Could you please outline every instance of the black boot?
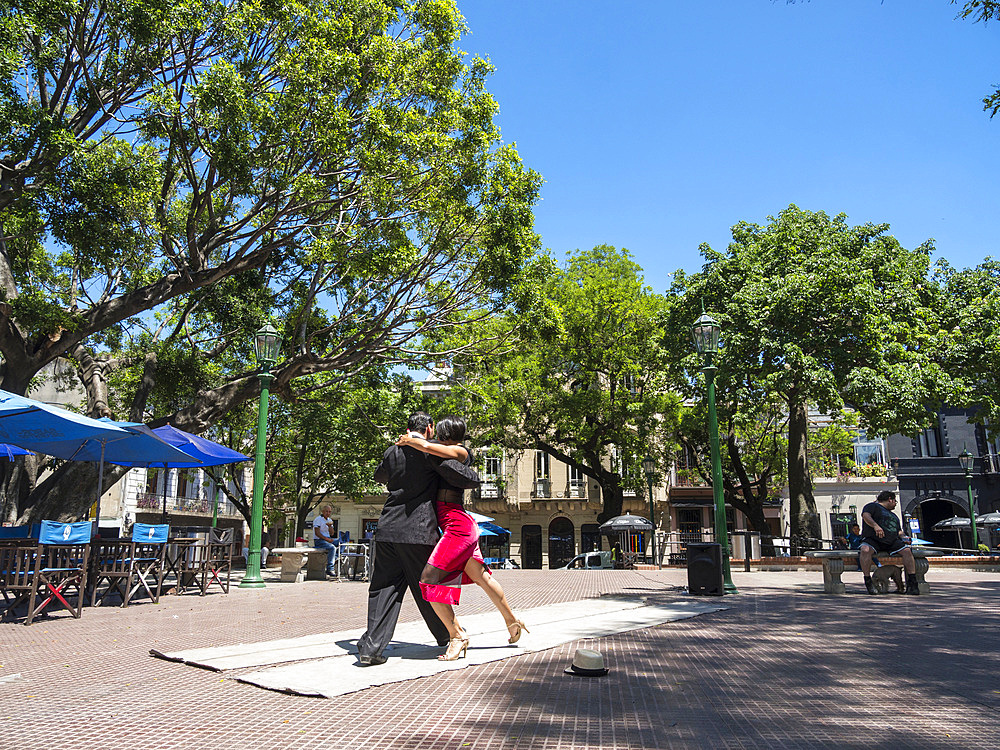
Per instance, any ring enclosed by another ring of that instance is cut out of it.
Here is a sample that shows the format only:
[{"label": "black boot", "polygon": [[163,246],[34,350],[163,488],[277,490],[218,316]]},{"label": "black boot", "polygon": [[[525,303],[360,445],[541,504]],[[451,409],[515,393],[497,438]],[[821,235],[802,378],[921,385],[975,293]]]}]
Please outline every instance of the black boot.
[{"label": "black boot", "polygon": [[919,588],[915,574],[908,573],[906,576],[906,588],[905,593],[911,595],[919,595],[920,593]]},{"label": "black boot", "polygon": [[873,595],[877,593],[874,587],[872,579],[868,574],[864,578],[864,583],[868,594]]}]

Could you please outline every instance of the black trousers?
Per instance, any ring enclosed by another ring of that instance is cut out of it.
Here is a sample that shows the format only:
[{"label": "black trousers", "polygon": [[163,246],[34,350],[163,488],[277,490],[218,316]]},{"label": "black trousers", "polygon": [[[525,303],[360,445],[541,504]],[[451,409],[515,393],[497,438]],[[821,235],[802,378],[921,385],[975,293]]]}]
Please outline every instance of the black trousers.
[{"label": "black trousers", "polygon": [[409,589],[425,622],[439,645],[446,645],[449,640],[448,630],[430,605],[423,597],[419,587],[420,576],[435,546],[376,541],[374,545],[374,565],[369,590],[367,630],[358,641],[359,655],[379,656],[391,640],[397,622],[405,591]]}]

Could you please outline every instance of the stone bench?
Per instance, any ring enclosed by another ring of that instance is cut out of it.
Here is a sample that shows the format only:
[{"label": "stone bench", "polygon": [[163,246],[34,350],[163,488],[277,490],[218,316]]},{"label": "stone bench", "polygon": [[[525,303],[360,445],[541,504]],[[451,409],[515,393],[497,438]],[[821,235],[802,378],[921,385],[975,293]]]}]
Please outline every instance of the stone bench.
[{"label": "stone bench", "polygon": [[[806,557],[821,559],[822,564],[825,593],[834,594],[843,594],[847,591],[840,577],[845,569],[844,560],[858,561],[859,550],[817,550],[804,552]],[[929,568],[929,561],[925,558],[941,556],[945,553],[938,550],[921,547],[911,547],[915,562],[915,573],[920,594],[929,594],[929,586],[925,579],[925,575]],[[895,560],[902,568],[902,562],[898,555],[880,553],[876,556],[880,561]]]},{"label": "stone bench", "polygon": [[[313,547],[286,547],[271,549],[269,553],[281,556],[281,565],[280,582],[300,582],[304,580],[326,580],[327,550]],[[306,568],[303,578],[302,564],[306,561]]]}]

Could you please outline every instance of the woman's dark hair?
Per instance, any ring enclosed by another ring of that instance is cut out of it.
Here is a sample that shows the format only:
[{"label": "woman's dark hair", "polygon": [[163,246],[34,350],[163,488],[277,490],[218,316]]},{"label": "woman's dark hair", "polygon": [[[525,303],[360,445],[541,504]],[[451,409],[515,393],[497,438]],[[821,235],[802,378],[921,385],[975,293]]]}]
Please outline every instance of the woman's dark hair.
[{"label": "woman's dark hair", "polygon": [[461,417],[451,416],[447,416],[438,421],[436,428],[436,436],[438,440],[460,442],[466,438],[466,423]]}]

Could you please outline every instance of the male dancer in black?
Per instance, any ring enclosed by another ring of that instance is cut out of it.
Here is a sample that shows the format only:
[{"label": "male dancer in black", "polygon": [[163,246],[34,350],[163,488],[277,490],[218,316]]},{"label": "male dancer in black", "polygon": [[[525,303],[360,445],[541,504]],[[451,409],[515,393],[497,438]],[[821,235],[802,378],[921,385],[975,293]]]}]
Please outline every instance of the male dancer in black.
[{"label": "male dancer in black", "polygon": [[[419,586],[420,575],[440,536],[434,503],[441,475],[456,487],[471,488],[480,483],[476,471],[454,460],[437,461],[412,447],[392,445],[386,450],[374,477],[377,482],[386,484],[389,492],[374,535],[374,565],[369,590],[367,630],[358,641],[359,661],[364,666],[382,664],[387,660],[382,652],[391,640],[400,610],[405,589],[409,589],[425,622],[439,645],[446,646],[449,640],[448,630],[421,593]],[[413,434],[430,440],[434,435],[433,419],[425,412],[416,412],[409,417],[407,428]]]}]

